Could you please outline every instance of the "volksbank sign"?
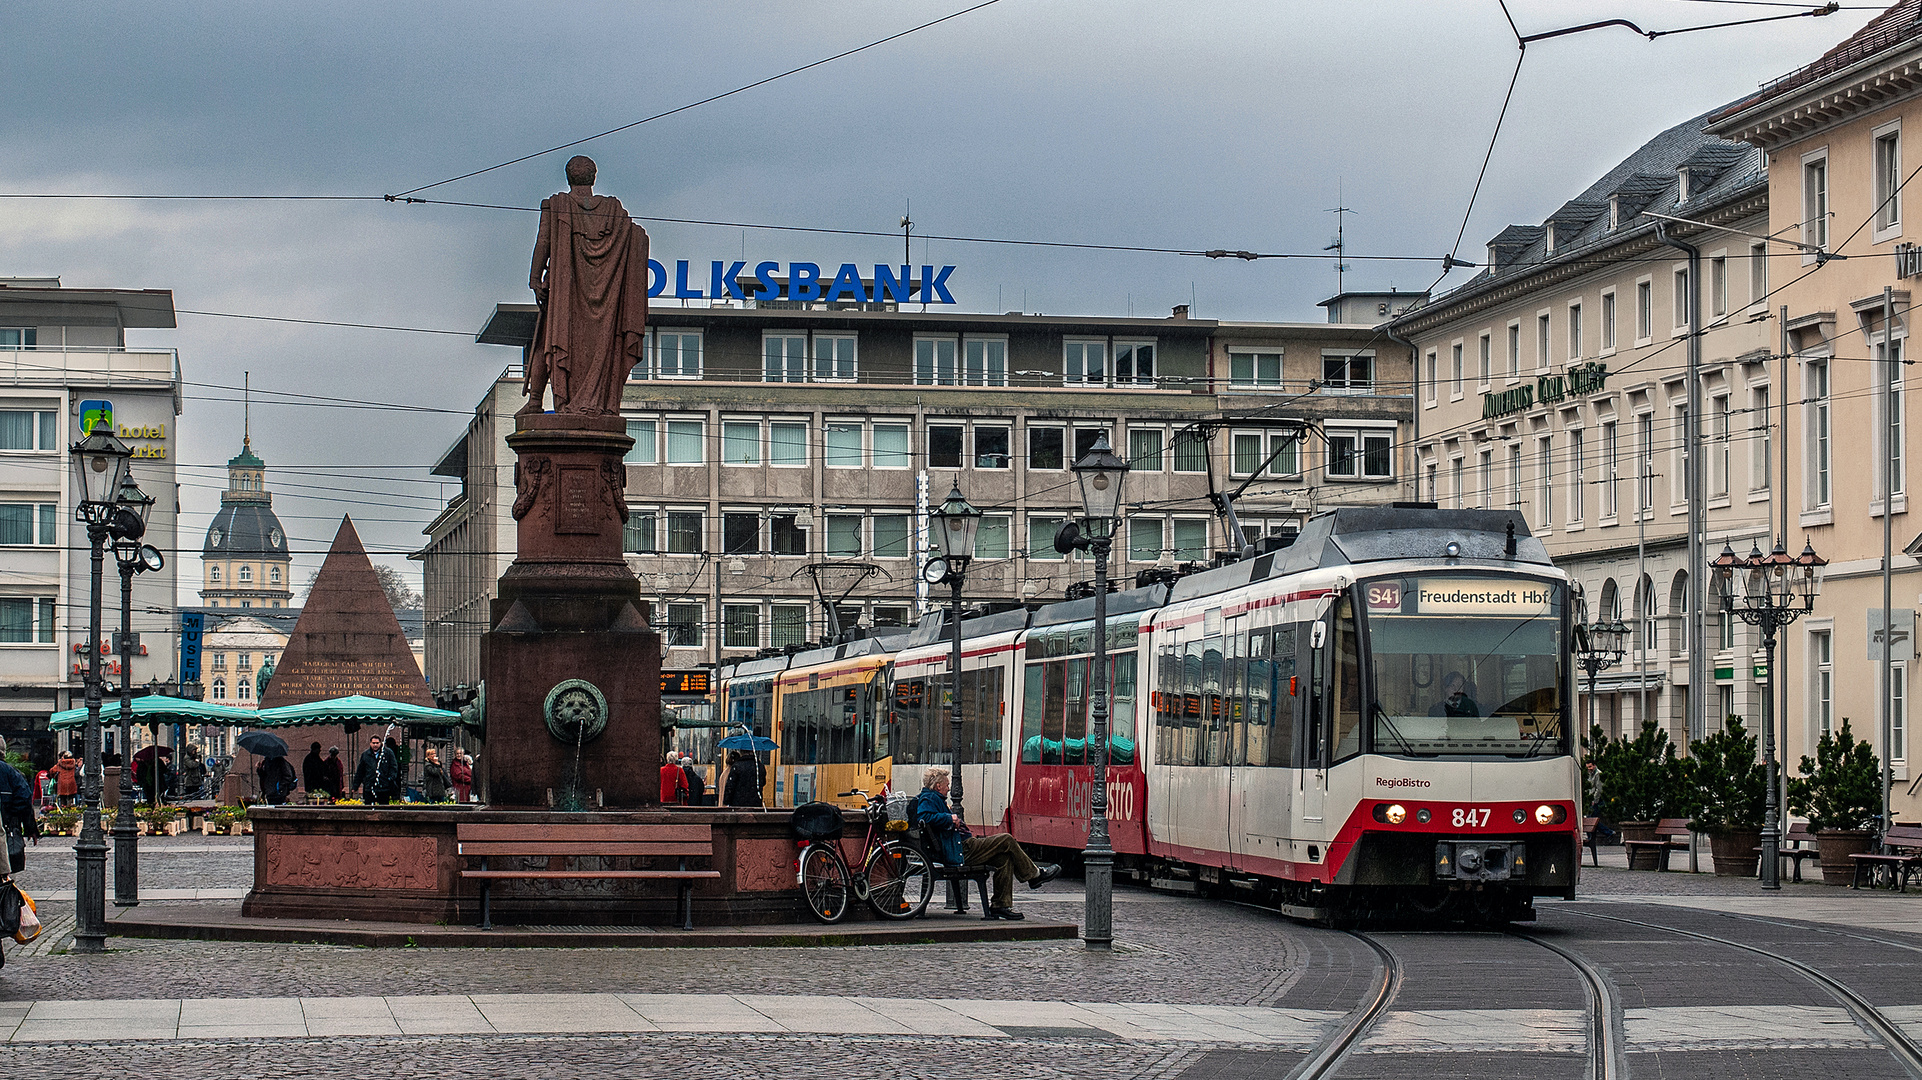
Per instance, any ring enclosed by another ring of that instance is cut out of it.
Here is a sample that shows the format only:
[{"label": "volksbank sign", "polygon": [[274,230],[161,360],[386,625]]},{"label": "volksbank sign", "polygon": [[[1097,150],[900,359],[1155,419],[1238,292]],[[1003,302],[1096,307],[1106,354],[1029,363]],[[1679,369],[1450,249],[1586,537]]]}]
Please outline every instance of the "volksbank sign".
[{"label": "volksbank sign", "polygon": [[788,262],[784,276],[782,263],[770,261],[757,263],[750,278],[745,273],[746,261],[712,261],[705,282],[693,276],[688,259],[675,262],[670,293],[668,271],[661,262],[649,260],[649,297],[669,296],[680,299],[740,299],[805,301],[910,302],[956,304],[946,282],[956,267],[921,265],[918,278],[909,264],[896,267],[874,263],[872,276],[864,281],[859,265],[842,263],[830,278],[824,275],[821,265],[807,262]]}]

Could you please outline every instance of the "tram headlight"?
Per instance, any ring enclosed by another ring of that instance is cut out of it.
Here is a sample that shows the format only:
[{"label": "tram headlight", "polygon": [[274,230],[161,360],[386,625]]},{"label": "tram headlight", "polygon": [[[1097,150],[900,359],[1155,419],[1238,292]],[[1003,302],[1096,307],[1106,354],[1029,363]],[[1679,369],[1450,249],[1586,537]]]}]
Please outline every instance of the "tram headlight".
[{"label": "tram headlight", "polygon": [[1407,818],[1407,810],[1400,804],[1378,804],[1374,807],[1373,815],[1377,821],[1392,824],[1400,824]]},{"label": "tram headlight", "polygon": [[1565,807],[1556,806],[1548,804],[1542,804],[1535,809],[1534,816],[1537,824],[1545,826],[1560,823],[1567,819],[1567,812]]}]

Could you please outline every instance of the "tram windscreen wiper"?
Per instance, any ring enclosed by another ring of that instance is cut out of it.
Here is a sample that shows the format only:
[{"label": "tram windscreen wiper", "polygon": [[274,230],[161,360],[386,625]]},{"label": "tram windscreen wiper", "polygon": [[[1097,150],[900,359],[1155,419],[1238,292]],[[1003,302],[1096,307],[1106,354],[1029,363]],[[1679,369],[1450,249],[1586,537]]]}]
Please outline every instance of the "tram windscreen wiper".
[{"label": "tram windscreen wiper", "polygon": [[1385,729],[1392,738],[1400,745],[1402,752],[1410,756],[1435,757],[1440,755],[1435,751],[1425,754],[1417,752],[1405,737],[1401,734],[1390,716],[1377,701],[1371,701],[1371,706],[1374,716],[1378,722],[1377,731]]}]

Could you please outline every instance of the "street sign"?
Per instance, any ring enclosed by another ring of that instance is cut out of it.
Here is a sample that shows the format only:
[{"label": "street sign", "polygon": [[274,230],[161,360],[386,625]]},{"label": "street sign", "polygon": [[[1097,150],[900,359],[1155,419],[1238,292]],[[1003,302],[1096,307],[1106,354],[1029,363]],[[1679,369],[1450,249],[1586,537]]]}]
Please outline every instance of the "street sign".
[{"label": "street sign", "polygon": [[[1916,613],[1914,609],[1893,609],[1892,632],[1888,635],[1892,645],[1891,658],[1896,661],[1913,660],[1915,653],[1914,640]],[[1873,662],[1883,661],[1884,622],[1882,609],[1867,609],[1867,659]]]}]

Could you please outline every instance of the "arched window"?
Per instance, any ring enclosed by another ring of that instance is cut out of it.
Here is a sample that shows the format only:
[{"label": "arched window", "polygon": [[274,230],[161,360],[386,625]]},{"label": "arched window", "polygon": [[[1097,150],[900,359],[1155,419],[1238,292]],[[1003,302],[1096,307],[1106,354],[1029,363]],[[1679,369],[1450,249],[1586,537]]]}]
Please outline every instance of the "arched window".
[{"label": "arched window", "polygon": [[1600,601],[1595,618],[1602,621],[1613,621],[1621,619],[1621,600],[1618,587],[1613,578],[1605,580],[1600,593]]},{"label": "arched window", "polygon": [[236,685],[236,695],[238,699],[243,701],[250,700],[252,695],[252,685],[247,679],[239,679]]},{"label": "arched window", "polygon": [[222,572],[220,566],[216,565],[209,566],[209,583],[219,583],[222,579]]},{"label": "arched window", "polygon": [[1635,600],[1636,631],[1638,648],[1645,654],[1651,653],[1656,649],[1658,641],[1656,618],[1654,585],[1651,577],[1645,575],[1641,580]]},{"label": "arched window", "polygon": [[[1672,615],[1685,616],[1689,610],[1689,588],[1688,573],[1686,569],[1677,571],[1671,583],[1669,611]],[[1688,635],[1685,622],[1677,627],[1670,650],[1678,656],[1686,650]]]},{"label": "arched window", "polygon": [[270,569],[269,579],[271,583],[277,585],[281,583],[281,571],[279,567],[275,566]]},{"label": "arched window", "polygon": [[212,688],[212,692],[214,700],[220,700],[226,698],[226,684],[223,678],[217,678],[213,681]]},{"label": "arched window", "polygon": [[253,579],[252,566],[243,565],[239,570],[237,575],[239,583],[251,583]]}]

